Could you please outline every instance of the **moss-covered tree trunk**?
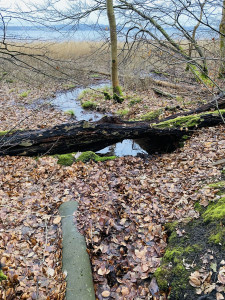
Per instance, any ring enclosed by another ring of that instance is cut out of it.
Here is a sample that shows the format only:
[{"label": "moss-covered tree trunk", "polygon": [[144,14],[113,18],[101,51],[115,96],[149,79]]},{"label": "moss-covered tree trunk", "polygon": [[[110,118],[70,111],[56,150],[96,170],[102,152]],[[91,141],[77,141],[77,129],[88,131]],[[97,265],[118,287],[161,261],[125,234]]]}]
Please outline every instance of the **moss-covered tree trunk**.
[{"label": "moss-covered tree trunk", "polygon": [[121,95],[121,92],[119,84],[118,73],[118,69],[117,40],[117,36],[116,21],[113,4],[113,0],[107,0],[107,13],[109,24],[110,32],[111,52],[111,75],[112,81],[113,93],[114,93],[119,96]]},{"label": "moss-covered tree trunk", "polygon": [[221,60],[220,71],[219,69],[220,76],[225,77],[225,0],[223,0],[222,16],[220,26],[220,34],[221,32],[220,39],[220,50]]}]

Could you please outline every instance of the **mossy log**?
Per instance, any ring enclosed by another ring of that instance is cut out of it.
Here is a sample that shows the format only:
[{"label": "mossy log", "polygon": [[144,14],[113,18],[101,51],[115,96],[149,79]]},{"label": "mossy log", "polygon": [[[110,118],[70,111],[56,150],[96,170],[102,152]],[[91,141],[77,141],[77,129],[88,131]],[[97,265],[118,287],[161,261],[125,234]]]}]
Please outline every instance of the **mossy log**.
[{"label": "mossy log", "polygon": [[221,109],[225,108],[225,92],[222,92],[218,94],[220,95],[215,96],[211,101],[207,103],[192,110],[185,112],[174,114],[164,119],[164,121],[168,120],[173,119],[180,116],[188,116],[193,114],[197,114],[205,112],[212,110]]},{"label": "mossy log", "polygon": [[[161,152],[169,152],[174,150],[179,146],[183,136],[191,134],[195,129],[208,126],[214,126],[223,122],[223,121],[218,113],[208,113],[204,115],[185,117],[184,120],[180,117],[171,121],[171,123],[166,122],[157,124],[151,124],[147,122],[127,122],[114,117],[105,117],[97,122],[89,122],[85,121],[70,123],[59,125],[49,129],[22,131],[11,133],[10,132],[0,137],[0,155],[21,155],[34,156],[48,154],[56,154],[69,153],[79,151],[97,151],[105,147],[121,141],[125,139],[136,139],[146,141],[144,149],[149,153]],[[223,114],[225,118],[225,110]]]}]

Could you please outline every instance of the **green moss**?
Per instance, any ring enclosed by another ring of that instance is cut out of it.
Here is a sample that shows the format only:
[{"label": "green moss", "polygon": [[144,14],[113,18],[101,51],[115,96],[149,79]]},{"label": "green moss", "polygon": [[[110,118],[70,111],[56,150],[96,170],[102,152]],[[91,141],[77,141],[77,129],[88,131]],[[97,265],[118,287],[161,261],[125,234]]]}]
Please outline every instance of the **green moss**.
[{"label": "green moss", "polygon": [[103,93],[105,98],[105,100],[110,100],[111,98],[110,94],[108,92],[104,91]]},{"label": "green moss", "polygon": [[7,275],[6,277],[1,269],[0,272],[0,282],[3,280],[7,280]]},{"label": "green moss", "polygon": [[189,116],[186,116],[178,117],[174,119],[166,121],[156,124],[154,124],[154,127],[159,128],[177,127],[193,127],[198,125],[201,117],[201,115],[193,115]]},{"label": "green moss", "polygon": [[6,135],[9,131],[0,131],[0,136],[2,136]]},{"label": "green moss", "polygon": [[156,278],[160,291],[167,292],[169,289],[170,286],[171,290],[170,295],[171,299],[182,299],[184,289],[187,288],[188,282],[189,273],[188,272],[183,265],[182,260],[178,263],[171,265],[167,264],[160,267],[155,271],[154,276]]},{"label": "green moss", "polygon": [[87,109],[92,109],[96,108],[97,104],[94,102],[89,100],[87,101],[82,102],[82,108]]},{"label": "green moss", "polygon": [[68,166],[72,165],[75,161],[74,154],[76,153],[70,153],[66,154],[56,155],[54,157],[58,158],[58,162],[57,163],[61,165]]},{"label": "green moss", "polygon": [[116,102],[121,104],[124,100],[124,98],[120,96],[118,96],[115,92],[113,95],[113,98]]},{"label": "green moss", "polygon": [[123,92],[122,94],[122,90],[121,86],[117,86],[113,88],[113,92],[118,96],[122,96]]},{"label": "green moss", "polygon": [[141,116],[141,120],[145,121],[149,121],[153,120],[157,118],[162,114],[162,110],[160,109],[158,110],[153,111],[146,113],[147,114]]},{"label": "green moss", "polygon": [[178,221],[173,221],[175,222],[167,223],[165,224],[165,228],[167,231],[167,232],[171,233],[176,229],[178,225]]},{"label": "green moss", "polygon": [[202,72],[194,65],[190,64],[191,69],[192,73],[195,75],[197,81],[201,83],[202,82],[206,84],[207,86],[212,87],[214,86],[214,84],[206,74]]},{"label": "green moss", "polygon": [[[159,124],[152,124],[153,127],[158,128],[182,127],[186,128],[191,127],[197,127],[201,119],[201,117],[203,117],[206,115],[212,114],[216,116],[220,115],[219,114],[218,110],[213,112],[209,112],[205,113],[197,114],[186,116],[176,117],[178,118],[173,119],[158,123]],[[223,114],[225,113],[225,109],[223,109],[219,111],[221,112],[219,113]]]},{"label": "green moss", "polygon": [[182,138],[184,140],[188,140],[190,137],[187,135],[183,135]]},{"label": "green moss", "polygon": [[168,262],[172,261],[174,262],[178,262],[185,254],[189,254],[196,251],[201,249],[201,246],[197,244],[193,244],[195,245],[184,247],[179,246],[177,247],[167,248],[167,249],[164,255],[164,261]]},{"label": "green moss", "polygon": [[6,83],[13,83],[15,81],[12,79],[6,79]]},{"label": "green moss", "polygon": [[75,116],[75,114],[73,110],[69,110],[65,111],[65,113],[71,115],[71,116]]},{"label": "green moss", "polygon": [[116,111],[116,114],[120,116],[124,116],[128,114],[129,113],[129,109],[124,109],[122,110],[123,109]]},{"label": "green moss", "polygon": [[200,201],[196,202],[194,206],[195,210],[199,212],[199,213],[203,213],[205,210],[205,209],[202,205],[201,206],[199,202]]},{"label": "green moss", "polygon": [[218,189],[225,188],[225,181],[220,181],[220,182],[209,184],[209,187]]},{"label": "green moss", "polygon": [[0,136],[11,135],[18,131],[23,131],[21,130],[10,130],[8,131],[0,131]]},{"label": "green moss", "polygon": [[220,199],[215,203],[210,203],[207,208],[205,212],[202,215],[205,222],[213,221],[211,222],[221,221],[225,222],[225,197],[224,197]]},{"label": "green moss", "polygon": [[29,95],[30,91],[30,90],[26,91],[25,91],[18,95],[20,96],[18,97],[25,98]]},{"label": "green moss", "polygon": [[136,104],[140,103],[142,100],[141,98],[135,98],[131,100],[130,101],[129,105],[130,107],[135,105]]},{"label": "green moss", "polygon": [[168,239],[169,243],[173,243],[177,238],[177,234],[174,230],[169,237],[169,241]]},{"label": "green moss", "polygon": [[101,76],[98,74],[93,74],[89,76],[92,78],[99,78]]},{"label": "green moss", "polygon": [[91,151],[86,151],[88,152],[83,152],[77,159],[76,161],[88,162],[88,161],[92,160],[96,162],[101,161],[111,160],[116,158],[116,156],[105,157],[101,157],[95,153]]},{"label": "green moss", "polygon": [[169,287],[168,278],[170,273],[169,269],[161,266],[162,267],[157,268],[157,269],[154,274],[155,279],[156,278],[158,286],[159,286],[160,291],[167,291],[167,290]]},{"label": "green moss", "polygon": [[220,226],[217,226],[217,232],[214,233],[209,236],[209,242],[216,244],[218,244],[222,246],[223,247],[225,247],[225,228]]}]

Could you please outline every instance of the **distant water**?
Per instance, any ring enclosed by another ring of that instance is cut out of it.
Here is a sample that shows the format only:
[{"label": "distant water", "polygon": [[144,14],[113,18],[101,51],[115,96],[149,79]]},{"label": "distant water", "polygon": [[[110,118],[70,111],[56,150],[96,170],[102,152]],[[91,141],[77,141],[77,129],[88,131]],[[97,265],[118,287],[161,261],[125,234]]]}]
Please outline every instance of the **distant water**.
[{"label": "distant water", "polygon": [[46,30],[37,30],[27,29],[25,26],[24,30],[8,30],[6,36],[8,40],[21,41],[34,41],[38,40],[43,41],[57,41],[61,42],[66,41],[98,41],[104,38],[108,38],[109,36],[109,32],[105,30],[106,31],[86,30],[66,31]]},{"label": "distant water", "polygon": [[[43,41],[57,41],[61,42],[66,41],[97,41],[109,39],[109,30],[107,25],[102,25],[97,28],[83,25],[81,29],[67,28],[57,28],[53,29],[44,27],[42,28],[39,27],[13,26],[7,28],[6,37],[8,40],[21,41],[34,41],[38,40]],[[182,34],[173,28],[166,28],[166,32],[174,39],[183,39]],[[118,34],[118,39],[121,41],[125,41],[125,35],[128,29],[129,28],[125,28],[120,32]],[[200,35],[203,37],[207,36],[209,39],[210,35],[208,31],[201,31]],[[2,39],[3,35],[3,31],[0,26],[0,38]],[[192,27],[185,28],[190,32],[192,31]],[[162,35],[158,33],[158,38],[163,39]],[[215,33],[210,33],[214,36],[215,36]],[[132,40],[131,36],[128,40]],[[155,30],[153,34],[156,34]]]}]

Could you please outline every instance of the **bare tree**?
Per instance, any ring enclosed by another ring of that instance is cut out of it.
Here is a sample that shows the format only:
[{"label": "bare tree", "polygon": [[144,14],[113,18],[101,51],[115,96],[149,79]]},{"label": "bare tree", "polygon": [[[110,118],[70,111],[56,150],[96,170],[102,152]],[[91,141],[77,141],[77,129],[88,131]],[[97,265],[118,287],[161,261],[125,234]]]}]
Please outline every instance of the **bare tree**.
[{"label": "bare tree", "polygon": [[117,35],[116,20],[114,12],[113,1],[114,0],[107,0],[107,14],[109,23],[110,31],[111,51],[111,73],[112,83],[113,93],[114,93],[118,96],[122,95],[121,94],[121,90],[119,84],[118,70],[118,66],[117,41]]},{"label": "bare tree", "polygon": [[224,77],[225,75],[225,0],[223,0],[222,15],[222,16],[220,24],[220,34],[221,32],[220,39],[220,51],[221,59],[220,72],[220,76]]}]

